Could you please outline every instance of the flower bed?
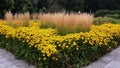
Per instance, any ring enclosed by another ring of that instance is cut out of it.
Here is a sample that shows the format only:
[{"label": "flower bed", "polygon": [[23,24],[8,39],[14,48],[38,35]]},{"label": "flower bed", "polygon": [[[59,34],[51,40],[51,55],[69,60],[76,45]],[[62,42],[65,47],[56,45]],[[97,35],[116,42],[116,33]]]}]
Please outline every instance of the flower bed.
[{"label": "flower bed", "polygon": [[61,36],[57,35],[57,33],[55,29],[43,29],[35,27],[27,27],[13,28],[3,23],[5,21],[0,21],[0,43],[1,47],[6,48],[6,49],[11,51],[17,58],[23,59],[33,64],[38,68],[79,68],[84,65],[86,65],[102,56],[103,55],[110,51],[114,48],[116,48],[118,43],[120,42],[120,25],[118,24],[105,24],[97,26],[92,26],[89,32],[84,32],[86,33],[80,32],[81,33],[68,34],[64,36]]}]

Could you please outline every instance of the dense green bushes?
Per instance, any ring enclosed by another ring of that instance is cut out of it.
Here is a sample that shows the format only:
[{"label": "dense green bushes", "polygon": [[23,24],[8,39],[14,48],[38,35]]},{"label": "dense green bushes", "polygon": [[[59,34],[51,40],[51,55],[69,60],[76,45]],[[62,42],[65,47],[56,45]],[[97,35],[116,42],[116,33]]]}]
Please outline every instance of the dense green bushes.
[{"label": "dense green bushes", "polygon": [[116,15],[114,14],[118,15],[116,14],[120,15],[120,10],[98,10],[95,12],[95,16],[104,16],[108,14],[112,15]]},{"label": "dense green bushes", "polygon": [[116,19],[107,17],[98,17],[94,19],[93,24],[98,25],[106,23],[107,23],[120,24],[120,21]]},{"label": "dense green bushes", "polygon": [[106,14],[105,17],[115,18],[116,19],[120,19],[120,14]]}]

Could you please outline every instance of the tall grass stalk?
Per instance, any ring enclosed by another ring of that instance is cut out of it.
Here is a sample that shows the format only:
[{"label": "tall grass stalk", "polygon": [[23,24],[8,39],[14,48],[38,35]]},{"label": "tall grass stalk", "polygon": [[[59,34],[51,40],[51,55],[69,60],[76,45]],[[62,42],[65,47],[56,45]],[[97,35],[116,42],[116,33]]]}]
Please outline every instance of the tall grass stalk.
[{"label": "tall grass stalk", "polygon": [[31,19],[34,20],[38,20],[39,19],[38,16],[39,18],[39,13],[32,13],[31,15]]},{"label": "tall grass stalk", "polygon": [[[67,14],[63,12],[64,13],[57,13],[51,14],[49,13],[40,15],[40,20],[47,22],[52,22],[50,23],[55,24],[55,28],[57,29],[58,33],[58,34],[63,35],[65,35],[71,33],[77,33],[83,31],[81,32],[86,31],[88,31],[90,27],[92,24],[94,18],[92,14],[85,13],[79,14],[81,15],[73,13]],[[51,24],[48,25],[51,26]]]},{"label": "tall grass stalk", "polygon": [[13,21],[13,17],[14,17],[12,13],[9,11],[10,12],[6,12],[5,17],[6,20],[9,21]]},{"label": "tall grass stalk", "polygon": [[30,20],[30,16],[29,12],[23,13],[16,13],[14,16],[11,12],[7,12],[5,15],[5,18],[7,22],[5,23],[7,24],[14,27],[24,26],[28,25],[28,21]]},{"label": "tall grass stalk", "polygon": [[40,13],[38,17],[40,19],[41,23],[41,28],[55,28],[55,23],[53,19],[54,18],[54,14],[49,13],[43,14]]}]

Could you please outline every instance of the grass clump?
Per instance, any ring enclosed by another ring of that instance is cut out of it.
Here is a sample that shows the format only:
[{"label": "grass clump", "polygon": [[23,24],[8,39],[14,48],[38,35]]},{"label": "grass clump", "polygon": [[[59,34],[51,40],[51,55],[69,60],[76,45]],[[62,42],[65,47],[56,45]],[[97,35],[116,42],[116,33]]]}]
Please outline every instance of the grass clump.
[{"label": "grass clump", "polygon": [[5,15],[6,23],[7,24],[13,27],[27,26],[30,19],[30,16],[29,12],[23,13],[17,13],[13,15],[11,12],[7,12]]},{"label": "grass clump", "polygon": [[56,13],[52,14],[48,13],[49,14],[43,14],[40,16],[40,20],[43,21],[47,22],[45,23],[41,23],[45,26],[47,26],[47,25],[51,27],[52,25],[52,28],[54,24],[55,25],[54,28],[56,28],[57,32],[59,33],[57,34],[64,35],[71,33],[77,33],[83,31],[81,32],[86,31],[88,31],[91,25],[92,25],[93,19],[94,18],[92,14],[84,13],[80,14],[80,15],[73,13],[68,14],[66,13]]}]

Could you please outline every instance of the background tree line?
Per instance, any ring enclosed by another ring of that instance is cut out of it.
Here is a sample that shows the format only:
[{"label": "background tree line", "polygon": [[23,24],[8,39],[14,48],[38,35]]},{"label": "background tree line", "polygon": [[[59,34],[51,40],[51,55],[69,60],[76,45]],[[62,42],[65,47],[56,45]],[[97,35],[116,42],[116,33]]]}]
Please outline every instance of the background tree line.
[{"label": "background tree line", "polygon": [[6,12],[8,11],[12,11],[13,13],[17,13],[15,12],[19,13],[24,12],[22,13],[29,11],[30,13],[43,12],[58,12],[62,11],[73,12],[79,12],[77,11],[86,12],[95,12],[97,10],[102,9],[106,9],[113,10],[120,9],[120,0],[0,0],[0,17],[3,17]]}]

